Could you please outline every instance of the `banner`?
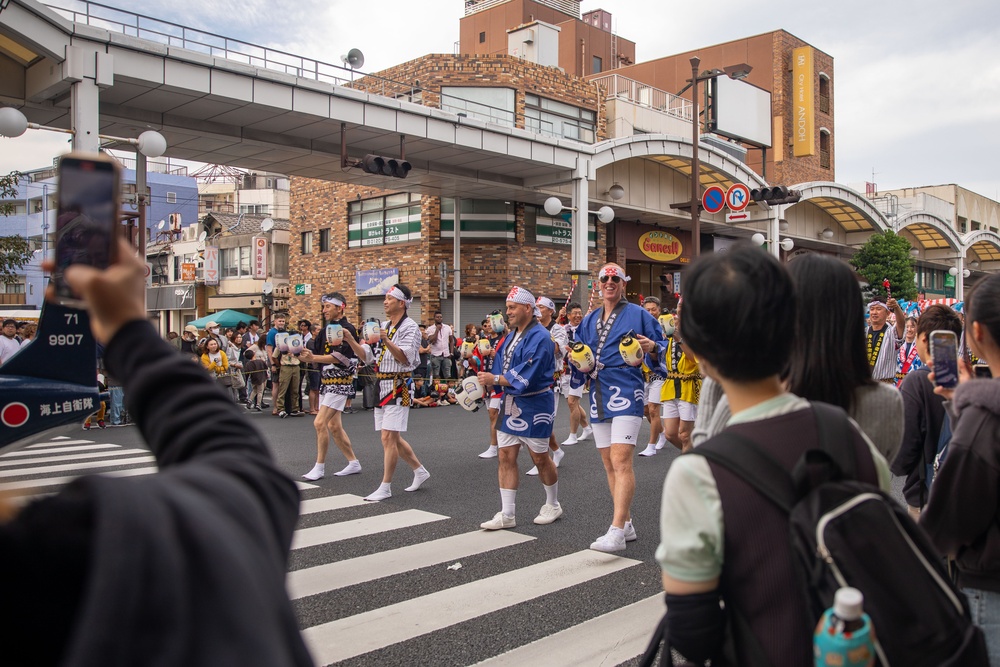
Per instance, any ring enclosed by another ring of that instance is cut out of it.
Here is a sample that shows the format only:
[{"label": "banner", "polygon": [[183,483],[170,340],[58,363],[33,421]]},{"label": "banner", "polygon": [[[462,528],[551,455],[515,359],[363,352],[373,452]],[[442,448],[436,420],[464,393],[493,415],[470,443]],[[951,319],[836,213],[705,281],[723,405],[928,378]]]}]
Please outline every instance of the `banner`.
[{"label": "banner", "polygon": [[267,254],[267,237],[257,236],[252,238],[253,256],[253,279],[263,280],[267,278]]},{"label": "banner", "polygon": [[205,284],[213,286],[219,285],[220,279],[219,254],[219,248],[215,246],[206,246],[204,253],[204,268]]},{"label": "banner", "polygon": [[815,112],[814,89],[815,80],[814,67],[814,52],[811,46],[797,48],[793,50],[792,84],[793,96],[792,106],[793,136],[793,154],[797,157],[815,155]]}]

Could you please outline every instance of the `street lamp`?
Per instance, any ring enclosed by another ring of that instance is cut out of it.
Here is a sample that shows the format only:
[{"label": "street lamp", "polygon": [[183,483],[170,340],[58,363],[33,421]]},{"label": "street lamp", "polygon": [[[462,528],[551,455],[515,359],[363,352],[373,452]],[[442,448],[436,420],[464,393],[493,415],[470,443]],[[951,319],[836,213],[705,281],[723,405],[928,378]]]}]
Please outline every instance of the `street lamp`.
[{"label": "street lamp", "polygon": [[[545,212],[550,216],[554,217],[560,214],[564,210],[576,210],[575,208],[563,206],[561,200],[557,197],[553,196],[546,199],[543,205]],[[603,206],[595,211],[588,211],[588,213],[596,215],[599,221],[606,224],[611,222],[615,216],[614,210],[608,206]]]},{"label": "street lamp", "polygon": [[[764,244],[774,242],[770,239],[767,239],[764,234],[757,232],[751,238],[751,242],[755,245],[759,246]],[[787,252],[791,251],[794,247],[794,239],[785,237],[778,242],[778,246]]]},{"label": "street lamp", "polygon": [[698,99],[698,82],[713,79],[722,74],[734,79],[744,79],[752,69],[751,65],[743,64],[728,66],[722,70],[714,69],[699,75],[700,58],[696,56],[690,58],[692,73],[689,85],[692,89],[692,142],[691,209],[693,252],[695,257],[700,256],[701,249],[700,236],[700,212],[701,200],[700,165],[699,145],[700,137],[700,125]]}]

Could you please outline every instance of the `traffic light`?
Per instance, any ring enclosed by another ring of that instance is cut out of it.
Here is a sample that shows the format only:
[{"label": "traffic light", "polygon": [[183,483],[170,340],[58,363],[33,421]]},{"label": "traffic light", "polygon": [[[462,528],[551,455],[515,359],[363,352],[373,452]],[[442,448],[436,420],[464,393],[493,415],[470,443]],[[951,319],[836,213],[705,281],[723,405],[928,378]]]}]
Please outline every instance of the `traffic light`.
[{"label": "traffic light", "polygon": [[412,168],[410,163],[404,160],[368,154],[361,161],[358,165],[367,173],[387,176],[404,179]]},{"label": "traffic light", "polygon": [[751,189],[750,194],[752,201],[765,204],[770,206],[798,202],[801,197],[801,193],[796,190],[791,190],[785,186],[778,186]]}]

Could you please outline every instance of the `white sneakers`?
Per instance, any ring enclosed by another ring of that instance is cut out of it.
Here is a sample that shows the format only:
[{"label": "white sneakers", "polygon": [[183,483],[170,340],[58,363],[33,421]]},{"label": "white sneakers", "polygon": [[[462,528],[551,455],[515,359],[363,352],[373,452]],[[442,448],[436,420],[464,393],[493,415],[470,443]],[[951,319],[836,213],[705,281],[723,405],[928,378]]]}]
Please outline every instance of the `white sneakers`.
[{"label": "white sneakers", "polygon": [[624,538],[626,542],[631,542],[637,540],[637,535],[633,525],[632,521],[628,521],[625,525],[624,530]]},{"label": "white sneakers", "polygon": [[481,528],[487,530],[493,530],[508,529],[516,527],[516,522],[514,517],[506,517],[502,512],[498,512],[491,520],[481,523]]},{"label": "white sneakers", "polygon": [[590,545],[590,549],[608,553],[612,553],[626,550],[626,542],[624,530],[611,526],[606,534],[600,537]]},{"label": "white sneakers", "polygon": [[477,456],[480,458],[485,459],[496,458],[498,455],[498,447],[494,445],[490,445],[487,450]]},{"label": "white sneakers", "polygon": [[359,474],[362,469],[359,462],[356,458],[355,460],[351,461],[341,470],[333,474],[336,476],[346,476],[354,474]]},{"label": "white sneakers", "polygon": [[658,451],[655,443],[648,443],[646,448],[641,452],[640,451],[639,456],[647,457],[654,456]]},{"label": "white sneakers", "polygon": [[562,516],[563,512],[561,505],[557,503],[556,505],[546,504],[542,506],[538,515],[534,520],[534,523],[540,525],[546,525],[552,523]]},{"label": "white sneakers", "polygon": [[577,439],[581,441],[589,439],[593,434],[593,429],[591,425],[586,426],[583,431]]}]

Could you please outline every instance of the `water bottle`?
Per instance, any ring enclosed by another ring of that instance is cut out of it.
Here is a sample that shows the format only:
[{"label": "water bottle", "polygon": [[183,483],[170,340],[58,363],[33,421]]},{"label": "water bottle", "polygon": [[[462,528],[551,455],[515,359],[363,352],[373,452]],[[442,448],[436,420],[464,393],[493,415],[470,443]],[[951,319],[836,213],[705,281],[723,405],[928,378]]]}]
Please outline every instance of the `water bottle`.
[{"label": "water bottle", "polygon": [[863,594],[858,590],[847,586],[836,591],[833,607],[825,612],[817,625],[814,637],[814,654],[816,667],[872,667],[875,661],[874,630],[869,616],[863,613]]}]

